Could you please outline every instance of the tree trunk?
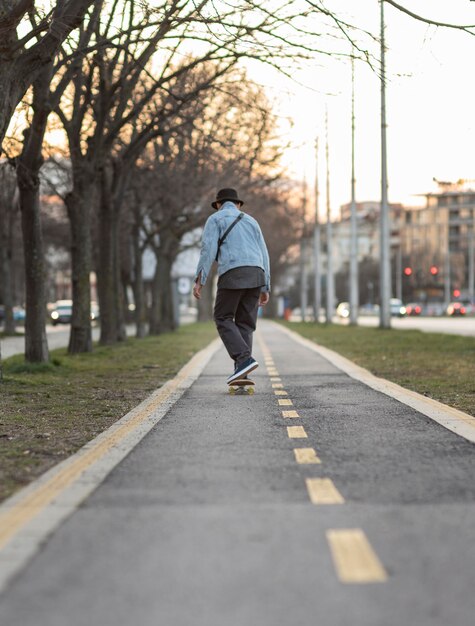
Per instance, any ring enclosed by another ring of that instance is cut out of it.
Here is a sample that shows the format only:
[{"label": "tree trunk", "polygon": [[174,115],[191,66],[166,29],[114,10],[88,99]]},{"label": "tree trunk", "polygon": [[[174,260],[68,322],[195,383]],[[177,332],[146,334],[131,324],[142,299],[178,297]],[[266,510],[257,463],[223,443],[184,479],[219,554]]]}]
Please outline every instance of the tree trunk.
[{"label": "tree trunk", "polygon": [[125,313],[126,303],[126,298],[124,292],[124,283],[122,276],[120,254],[120,223],[121,215],[120,208],[114,203],[114,218],[112,222],[113,267],[114,275],[114,303],[117,313],[117,341],[125,341],[127,337],[126,328],[126,318]]},{"label": "tree trunk", "polygon": [[162,279],[159,272],[159,267],[157,250],[154,250],[156,258],[156,266],[153,278],[151,282],[151,304],[149,312],[149,335],[158,335],[160,332],[160,300],[159,296],[160,286],[160,282]]},{"label": "tree trunk", "polygon": [[161,247],[155,251],[157,260],[157,264],[152,285],[152,303],[150,317],[150,334],[155,335],[176,329],[176,324],[174,312],[171,272],[175,257],[165,252]]},{"label": "tree trunk", "polygon": [[[15,72],[16,64],[15,59],[7,60],[2,53],[0,60],[1,67],[0,78],[0,147],[2,144],[11,119],[16,109],[28,86],[28,84],[18,79]],[[5,36],[4,32],[1,37]]]},{"label": "tree trunk", "polygon": [[19,161],[18,178],[24,247],[26,300],[25,341],[25,357],[28,362],[48,362],[49,356],[45,327],[46,321],[46,296],[45,267],[42,232],[40,218],[39,181],[38,176],[32,176],[20,156]]},{"label": "tree trunk", "polygon": [[46,271],[40,215],[39,180],[39,172],[43,162],[42,153],[43,140],[50,109],[48,99],[52,68],[51,63],[42,70],[34,84],[33,99],[33,117],[30,127],[24,134],[25,138],[21,155],[17,158],[17,176],[24,248],[25,268],[26,303],[25,338],[25,359],[31,362],[47,362],[49,358],[45,326],[46,322]]},{"label": "tree trunk", "polygon": [[97,275],[98,292],[101,318],[101,328],[100,343],[104,345],[114,344],[117,340],[118,330],[118,322],[117,311],[115,307],[114,286],[114,257],[112,227],[112,221],[113,217],[110,203],[105,203],[102,198],[99,208],[99,249]]},{"label": "tree trunk", "polygon": [[13,312],[14,299],[13,294],[13,269],[12,265],[13,247],[13,234],[15,218],[15,214],[14,207],[10,205],[0,209],[0,282],[2,301],[4,308],[4,331],[5,335],[14,335],[16,330]]},{"label": "tree trunk", "polygon": [[70,222],[71,244],[72,292],[73,305],[70,336],[68,350],[70,354],[92,352],[91,303],[91,297],[90,274],[92,266],[91,214],[95,194],[94,182],[87,171],[74,175],[74,188],[66,197],[65,201]]},{"label": "tree trunk", "polygon": [[145,315],[144,283],[143,281],[142,264],[143,252],[140,240],[140,224],[135,222],[132,233],[133,261],[133,281],[132,285],[134,296],[135,309],[134,314],[136,326],[136,338],[142,338],[146,336]]},{"label": "tree trunk", "polygon": [[112,344],[126,338],[125,324],[123,310],[119,255],[119,248],[120,204],[114,201],[114,185],[118,178],[113,176],[112,165],[103,168],[101,175],[101,192],[99,206],[99,263],[97,268],[99,301],[101,314],[101,332],[100,343],[106,345]]}]

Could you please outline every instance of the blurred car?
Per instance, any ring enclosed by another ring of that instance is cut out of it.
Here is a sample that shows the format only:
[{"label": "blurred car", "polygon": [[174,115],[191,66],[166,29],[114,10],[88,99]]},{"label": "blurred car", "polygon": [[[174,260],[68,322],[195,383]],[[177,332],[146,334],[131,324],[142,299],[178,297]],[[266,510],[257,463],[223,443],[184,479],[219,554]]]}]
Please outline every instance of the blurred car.
[{"label": "blurred car", "polygon": [[17,306],[13,307],[13,316],[15,321],[21,323],[25,321],[26,317],[26,312],[24,308],[20,306]]},{"label": "blurred car", "polygon": [[72,317],[72,300],[58,300],[55,304],[50,314],[51,322],[54,327],[58,324],[70,324]]},{"label": "blurred car", "polygon": [[340,303],[339,303],[336,309],[336,315],[344,319],[348,319],[350,314],[350,307],[348,302],[342,302]]},{"label": "blurred car", "polygon": [[466,315],[466,308],[462,302],[451,302],[448,306],[446,310],[447,315],[452,316],[461,316]]},{"label": "blurred car", "polygon": [[[25,321],[26,316],[26,312],[24,308],[20,306],[13,306],[13,318],[15,322],[22,323]],[[5,306],[0,304],[0,322],[3,322],[5,318]]]},{"label": "blurred car", "polygon": [[[51,322],[54,326],[58,324],[67,324],[71,323],[72,315],[72,300],[60,300],[55,303],[47,305]],[[100,314],[99,305],[95,302],[91,302],[91,310],[90,317],[91,321],[95,321],[99,320]]]},{"label": "blurred car", "polygon": [[390,301],[390,316],[404,317],[406,314],[406,308],[403,304],[401,300],[397,298],[391,298]]},{"label": "blurred car", "polygon": [[415,303],[409,303],[405,305],[406,313],[406,315],[411,316],[418,316],[422,314],[423,309],[421,304]]}]

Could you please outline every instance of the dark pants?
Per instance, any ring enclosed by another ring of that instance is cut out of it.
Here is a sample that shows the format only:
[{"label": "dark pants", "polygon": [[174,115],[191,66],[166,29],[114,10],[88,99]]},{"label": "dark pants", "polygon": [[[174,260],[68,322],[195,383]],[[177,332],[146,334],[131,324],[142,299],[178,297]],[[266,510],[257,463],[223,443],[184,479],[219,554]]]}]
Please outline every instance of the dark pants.
[{"label": "dark pants", "polygon": [[252,339],[256,326],[259,298],[261,289],[257,287],[244,289],[228,289],[218,288],[214,310],[214,319],[219,334],[231,358],[238,364],[244,361],[252,355]]}]

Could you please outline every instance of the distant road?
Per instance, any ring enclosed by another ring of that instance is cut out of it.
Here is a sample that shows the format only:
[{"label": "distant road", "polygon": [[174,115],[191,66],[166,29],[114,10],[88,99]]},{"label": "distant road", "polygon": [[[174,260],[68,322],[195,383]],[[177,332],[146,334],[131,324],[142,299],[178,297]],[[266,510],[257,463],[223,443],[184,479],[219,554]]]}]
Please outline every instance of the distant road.
[{"label": "distant road", "polygon": [[[69,342],[70,325],[60,325],[56,326],[50,325],[46,326],[48,344],[49,350],[53,350],[67,346]],[[24,354],[24,337],[19,336],[0,340],[1,348],[1,356],[3,360],[17,354]],[[93,341],[98,341],[100,337],[100,327],[96,326],[92,328]],[[134,324],[130,324],[126,326],[128,336],[135,336],[136,328]],[[194,318],[182,316],[181,320],[181,324],[186,324],[195,321]]]},{"label": "distant road", "polygon": [[[69,342],[70,326],[66,325],[57,326],[47,325],[46,330],[49,350],[53,350],[67,346]],[[24,354],[24,337],[13,337],[1,340],[1,352],[2,360],[16,354]],[[92,330],[93,341],[98,341],[100,337],[100,326],[95,326]],[[135,336],[135,325],[127,325],[127,336]]]},{"label": "distant road", "polygon": [[[49,350],[53,350],[59,348],[67,346],[69,341],[70,325],[58,326],[46,325],[48,344]],[[3,360],[16,354],[24,354],[24,337],[17,336],[1,340],[1,354]],[[99,327],[93,327],[93,340],[99,340],[100,329]]]},{"label": "distant road", "polygon": [[[416,317],[394,318],[390,319],[392,327],[403,330],[408,329],[417,329],[425,332],[444,333],[468,336],[475,336],[475,317],[461,318],[431,317]],[[376,327],[379,323],[379,318],[375,316],[360,316],[358,320],[359,325],[363,326]],[[344,324],[348,323],[345,320]]]},{"label": "distant road", "polygon": [[[407,317],[405,318],[391,318],[392,327],[399,329],[416,329],[426,332],[444,333],[468,336],[475,336],[475,318],[455,318]],[[70,326],[57,326],[47,325],[48,346],[50,350],[68,346]],[[3,359],[24,352],[24,337],[14,337],[1,340],[1,355]],[[375,316],[360,316],[357,323],[362,326],[377,327],[379,323],[379,318]],[[93,341],[99,341],[100,327],[93,327]],[[129,336],[133,336],[135,332],[135,325],[129,325],[127,331]],[[346,325],[348,321],[334,318],[334,322]]]}]

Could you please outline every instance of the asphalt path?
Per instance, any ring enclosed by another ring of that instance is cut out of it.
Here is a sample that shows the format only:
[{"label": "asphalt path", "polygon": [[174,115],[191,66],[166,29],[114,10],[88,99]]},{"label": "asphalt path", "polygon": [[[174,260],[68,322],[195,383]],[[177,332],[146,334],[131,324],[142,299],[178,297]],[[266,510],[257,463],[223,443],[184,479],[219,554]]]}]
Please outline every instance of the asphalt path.
[{"label": "asphalt path", "polygon": [[[255,353],[261,365],[254,375],[256,395],[229,396],[224,381],[231,362],[222,348],[191,387],[73,515],[68,518],[4,592],[0,600],[0,624],[7,626],[128,626],[132,624],[178,626],[303,626],[311,623],[326,626],[474,626],[473,574],[475,567],[475,446],[413,409],[353,379],[273,325],[263,321]],[[300,431],[306,438],[290,437]]]}]

